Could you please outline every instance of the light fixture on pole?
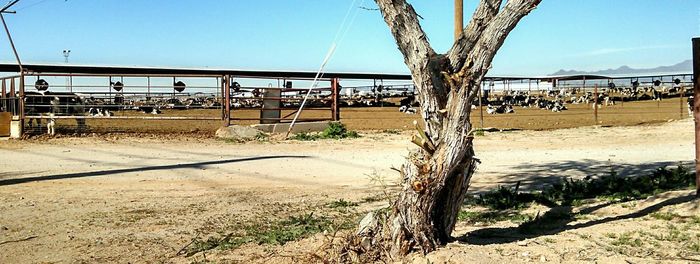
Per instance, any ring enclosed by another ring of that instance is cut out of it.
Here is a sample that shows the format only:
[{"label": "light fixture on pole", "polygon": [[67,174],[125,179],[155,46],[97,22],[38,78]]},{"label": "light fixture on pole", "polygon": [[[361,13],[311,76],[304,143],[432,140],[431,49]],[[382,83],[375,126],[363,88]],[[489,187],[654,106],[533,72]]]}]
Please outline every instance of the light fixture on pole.
[{"label": "light fixture on pole", "polygon": [[70,54],[71,50],[63,50],[63,55],[65,59],[65,61],[63,62],[68,63],[68,58]]},{"label": "light fixture on pole", "polygon": [[[67,76],[66,79],[66,87],[65,85],[66,90],[72,92],[72,86],[71,77]],[[65,59],[64,62],[64,63],[68,64],[69,60],[68,60],[71,50],[67,49],[64,49],[63,51],[63,55]]]}]

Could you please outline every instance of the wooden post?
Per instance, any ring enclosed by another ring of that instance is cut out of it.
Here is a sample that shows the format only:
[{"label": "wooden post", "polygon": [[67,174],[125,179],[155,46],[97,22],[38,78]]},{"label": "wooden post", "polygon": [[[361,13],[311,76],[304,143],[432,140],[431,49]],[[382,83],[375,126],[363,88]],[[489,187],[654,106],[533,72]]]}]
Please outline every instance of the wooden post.
[{"label": "wooden post", "polygon": [[683,89],[685,89],[681,86],[680,86],[678,91],[679,93],[679,104],[680,108],[679,110],[680,114],[679,118],[682,119],[683,119],[684,114],[684,110],[683,97],[684,93]]},{"label": "wooden post", "polygon": [[454,32],[455,36],[454,37],[456,41],[460,36],[464,27],[463,24],[463,0],[455,0],[455,22],[454,20],[455,25]]},{"label": "wooden post", "polygon": [[331,81],[332,103],[332,110],[331,108],[332,115],[332,120],[335,121],[339,121],[340,119],[340,108],[339,104],[340,90],[339,79],[337,78],[332,78]]},{"label": "wooden post", "polygon": [[694,96],[693,105],[693,113],[695,125],[695,149],[696,157],[695,161],[696,183],[696,197],[700,198],[700,128],[700,88],[700,38],[692,38],[693,62],[693,77],[694,85],[693,92]]},{"label": "wooden post", "polygon": [[19,99],[18,101],[16,97],[15,78],[11,78],[9,84],[9,97],[14,99],[13,100],[12,107],[13,111],[10,111],[14,113],[19,113],[19,108],[18,110],[19,104]]},{"label": "wooden post", "polygon": [[594,113],[594,117],[595,125],[598,125],[598,84],[595,84],[594,89],[594,101],[593,105]]},{"label": "wooden post", "polygon": [[478,95],[479,97],[480,118],[480,122],[481,127],[482,131],[484,128],[484,124],[483,105],[483,96],[482,98],[483,82],[481,86],[480,84],[479,93]]},{"label": "wooden post", "polygon": [[224,81],[224,112],[224,126],[228,127],[229,125],[230,127],[231,106],[230,93],[230,75],[226,75],[222,80]]},{"label": "wooden post", "polygon": [[25,73],[23,69],[20,73],[19,86],[19,104],[18,102],[19,109],[17,109],[19,113],[20,119],[20,135],[23,134],[23,130],[25,123],[25,112],[24,108],[25,108],[24,104],[25,98]]},{"label": "wooden post", "polygon": [[10,92],[10,97],[14,97],[16,96],[15,79],[16,78],[12,78],[11,77],[9,87],[10,85],[9,94]]}]

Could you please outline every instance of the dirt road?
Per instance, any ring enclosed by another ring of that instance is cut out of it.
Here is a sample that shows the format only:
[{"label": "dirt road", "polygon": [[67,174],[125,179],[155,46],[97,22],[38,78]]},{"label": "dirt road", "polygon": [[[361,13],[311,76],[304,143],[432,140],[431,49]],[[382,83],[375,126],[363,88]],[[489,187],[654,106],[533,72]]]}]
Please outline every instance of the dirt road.
[{"label": "dirt road", "polygon": [[[0,141],[0,263],[75,262],[187,262],[191,260],[175,254],[194,237],[202,235],[208,230],[224,227],[234,222],[259,221],[271,215],[288,215],[321,205],[340,198],[355,201],[377,194],[378,186],[370,184],[370,178],[380,176],[394,183],[399,175],[390,167],[400,165],[410,146],[408,131],[401,134],[366,134],[360,139],[306,142],[289,141],[234,144],[208,139],[100,138],[63,138],[44,141]],[[589,127],[548,131],[493,132],[477,138],[476,150],[482,162],[470,191],[477,192],[522,180],[526,187],[567,176],[576,177],[609,173],[611,169],[621,174],[637,174],[665,165],[690,164],[693,158],[693,125],[688,119],[659,125],[609,128]],[[241,252],[256,252],[244,246],[238,253],[224,252],[220,254],[240,257]]]}]

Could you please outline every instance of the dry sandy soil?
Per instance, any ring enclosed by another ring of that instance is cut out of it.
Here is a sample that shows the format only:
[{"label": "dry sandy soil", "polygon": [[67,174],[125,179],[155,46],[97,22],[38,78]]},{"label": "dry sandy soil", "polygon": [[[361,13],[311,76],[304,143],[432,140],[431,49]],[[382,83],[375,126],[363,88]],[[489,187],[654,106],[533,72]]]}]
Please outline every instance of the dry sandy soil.
[{"label": "dry sandy soil", "polygon": [[[390,168],[399,165],[410,146],[408,132],[398,133],[366,133],[359,139],[314,141],[310,142],[286,141],[231,143],[205,138],[122,137],[110,136],[0,142],[0,263],[142,263],[146,262],[187,263],[202,261],[280,263],[305,261],[304,253],[314,251],[324,240],[323,234],[280,245],[249,243],[234,249],[214,249],[188,256],[177,253],[195,238],[205,239],[245,225],[265,225],[291,216],[309,213],[355,219],[364,212],[387,205],[379,197],[388,190],[370,179],[384,178],[388,183],[396,182],[398,174]],[[408,259],[417,263],[470,263],[536,262],[607,263],[691,262],[700,258],[691,248],[700,241],[700,224],[686,218],[700,215],[697,202],[690,199],[693,190],[662,193],[646,200],[616,204],[607,203],[588,205],[574,209],[588,212],[549,234],[530,236],[515,234],[516,223],[505,221],[490,224],[460,222],[454,234],[459,240],[427,256],[412,256]],[[606,174],[612,168],[623,175],[639,175],[662,166],[684,164],[690,166],[693,158],[693,125],[688,119],[660,124],[622,127],[587,127],[546,131],[488,132],[476,140],[476,150],[482,163],[469,191],[476,193],[522,181],[525,188],[533,188],[559,178]],[[327,205],[340,199],[359,203],[350,214],[342,214]],[[670,218],[652,217],[659,212],[669,212]],[[683,236],[664,237],[681,231]]]}]

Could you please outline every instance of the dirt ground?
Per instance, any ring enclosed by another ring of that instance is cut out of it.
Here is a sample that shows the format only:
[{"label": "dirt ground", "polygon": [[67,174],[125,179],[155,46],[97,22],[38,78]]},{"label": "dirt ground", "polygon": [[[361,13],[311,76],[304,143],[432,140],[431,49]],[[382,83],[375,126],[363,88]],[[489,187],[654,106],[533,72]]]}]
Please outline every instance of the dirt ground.
[{"label": "dirt ground", "polygon": [[[339,215],[329,204],[341,199],[358,203],[351,214],[340,214],[355,223],[364,212],[387,205],[380,197],[398,180],[398,174],[390,168],[399,166],[410,145],[410,132],[367,133],[358,139],[310,141],[275,141],[230,143],[204,137],[166,136],[139,137],[115,135],[0,142],[0,263],[188,263],[209,261],[224,262],[288,263],[308,260],[300,257],[317,249],[324,239],[323,233],[282,245],[248,243],[234,249],[212,249],[188,256],[180,253],[196,238],[204,239],[252,224],[263,227],[290,216],[312,213],[319,215]],[[459,240],[426,256],[411,256],[414,263],[468,263],[538,262],[609,263],[692,262],[700,257],[685,249],[700,245],[700,224],[686,218],[700,215],[699,202],[689,199],[694,190],[662,193],[645,200],[618,204],[602,203],[574,208],[587,214],[548,234],[532,236],[514,234],[515,223],[504,221],[489,224],[460,222],[454,235]],[[541,131],[488,132],[476,139],[476,151],[482,163],[472,181],[471,194],[522,181],[526,190],[559,178],[606,174],[612,169],[623,175],[640,175],[662,166],[693,165],[693,123],[685,119],[661,124],[617,127],[586,127]],[[377,184],[378,177],[388,183],[388,188]]]},{"label": "dirt ground", "polygon": [[[490,115],[484,112],[484,119],[483,126],[487,128],[539,130],[556,129],[595,125],[594,111],[590,105],[584,104],[567,104],[568,110],[556,113],[550,111],[537,109],[516,107],[514,114],[506,114]],[[613,106],[601,107],[598,114],[598,125],[611,126],[648,124],[688,118],[686,98],[668,98],[661,101],[642,101],[619,103]],[[223,121],[180,120],[176,121],[166,120],[87,120],[91,132],[155,132],[168,133],[179,132],[212,134],[221,125]],[[349,129],[358,130],[408,130],[413,129],[412,121],[420,119],[420,115],[399,113],[398,107],[370,107],[356,108],[341,108],[341,121],[347,125]],[[178,116],[221,117],[221,110],[209,109],[197,109],[193,110],[164,110],[162,116]],[[259,118],[261,111],[254,109],[233,109],[232,118]],[[329,110],[305,110],[299,118],[330,118],[331,114]],[[59,132],[69,132],[75,129],[76,120],[58,120]],[[153,116],[134,111],[123,111],[114,113],[118,116]],[[471,118],[477,127],[481,126],[480,111],[477,109],[472,112]],[[250,125],[258,121],[246,120],[248,121],[233,121],[234,124]],[[292,110],[282,110],[282,116],[290,115]]]}]

